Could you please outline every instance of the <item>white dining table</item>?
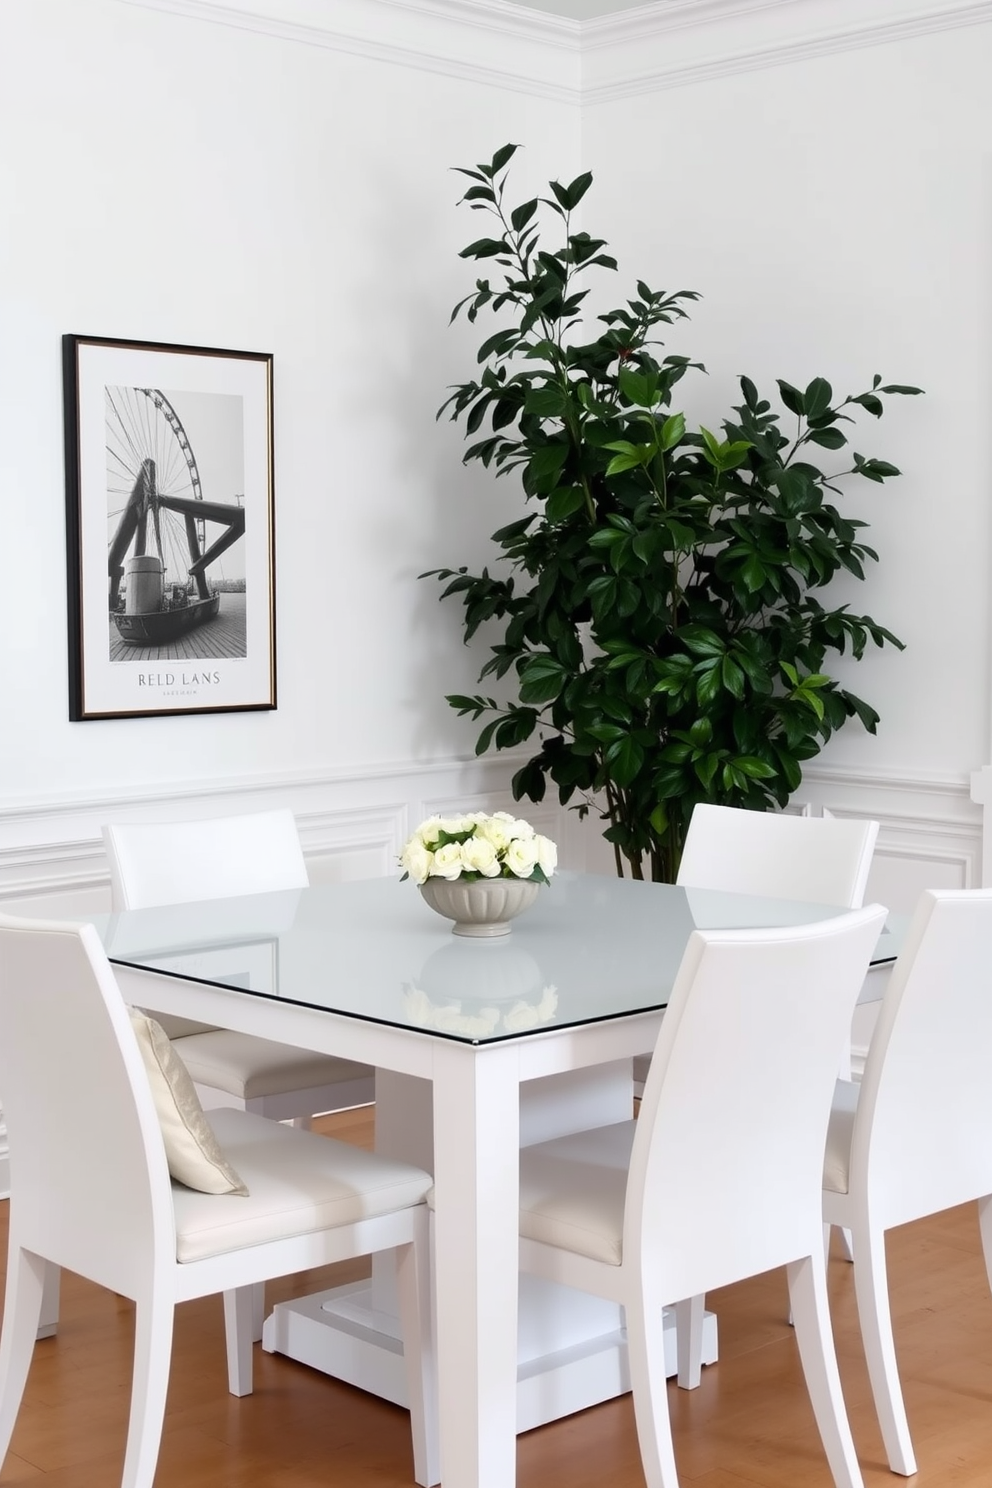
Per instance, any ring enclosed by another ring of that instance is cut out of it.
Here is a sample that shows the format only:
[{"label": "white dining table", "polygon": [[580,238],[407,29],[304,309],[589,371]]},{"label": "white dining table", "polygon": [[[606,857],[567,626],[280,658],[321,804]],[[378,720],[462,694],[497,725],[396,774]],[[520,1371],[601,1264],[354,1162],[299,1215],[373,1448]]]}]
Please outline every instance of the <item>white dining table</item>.
[{"label": "white dining table", "polygon": [[[173,1013],[371,1064],[385,1071],[430,1082],[433,1128],[439,1437],[443,1488],[512,1488],[516,1475],[518,1185],[521,1087],[528,1081],[623,1061],[652,1049],[687,939],[694,928],[732,928],[806,923],[838,913],[834,908],[561,872],[506,937],[489,940],[456,938],[410,883],[383,879],[115,914],[95,920],[128,1003]],[[879,968],[895,958],[899,928],[884,929],[875,958]]]}]

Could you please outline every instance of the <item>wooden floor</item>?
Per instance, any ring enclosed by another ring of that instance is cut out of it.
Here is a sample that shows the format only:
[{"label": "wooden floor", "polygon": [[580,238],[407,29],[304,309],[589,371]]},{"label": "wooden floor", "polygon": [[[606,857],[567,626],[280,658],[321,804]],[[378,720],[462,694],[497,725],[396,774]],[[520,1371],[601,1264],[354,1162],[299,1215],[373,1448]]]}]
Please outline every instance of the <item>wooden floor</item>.
[{"label": "wooden floor", "polygon": [[[169,1403],[156,1488],[396,1488],[413,1483],[407,1414],[286,1359],[256,1351],[255,1395],[238,1401],[226,1393],[220,1298],[184,1304],[178,1311]],[[974,1207],[970,1206],[902,1229],[889,1241],[897,1340],[920,1469],[913,1488],[988,1488],[992,1481],[992,1305],[982,1263]],[[669,1390],[683,1488],[830,1488],[831,1483],[811,1416],[786,1315],[784,1275],[773,1273],[710,1296],[719,1318],[721,1357],[696,1392]],[[76,1278],[66,1277],[59,1337],[38,1344],[24,1405],[0,1482],[51,1488],[109,1488],[119,1482],[127,1411],[133,1326],[131,1305]],[[629,1396],[527,1434],[518,1441],[518,1488],[643,1488]],[[832,1299],[842,1375],[867,1488],[897,1483],[885,1465],[857,1333],[850,1266],[838,1258],[831,1262]],[[363,1264],[311,1274],[270,1288],[274,1300],[364,1273]],[[365,1144],[372,1124],[363,1117],[323,1118],[320,1127]]]}]

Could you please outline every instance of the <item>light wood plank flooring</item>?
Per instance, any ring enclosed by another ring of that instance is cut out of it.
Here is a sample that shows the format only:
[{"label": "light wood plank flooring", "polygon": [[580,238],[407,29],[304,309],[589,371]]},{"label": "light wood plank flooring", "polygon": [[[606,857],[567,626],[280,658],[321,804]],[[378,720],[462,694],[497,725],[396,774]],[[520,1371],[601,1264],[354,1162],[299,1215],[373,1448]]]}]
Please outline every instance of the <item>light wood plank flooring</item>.
[{"label": "light wood plank flooring", "polygon": [[[169,1404],[156,1488],[402,1488],[413,1481],[407,1414],[293,1362],[256,1350],[256,1394],[242,1401],[226,1394],[220,1298],[185,1304],[178,1311]],[[897,1339],[920,1469],[912,1488],[988,1488],[992,1481],[992,1306],[982,1262],[973,1205],[898,1230],[890,1241]],[[832,1488],[806,1398],[786,1310],[785,1277],[773,1273],[711,1295],[720,1325],[721,1361],[704,1372],[702,1387],[691,1394],[669,1387],[682,1488]],[[38,1344],[24,1406],[0,1483],[49,1488],[108,1488],[119,1483],[129,1391],[133,1320],[130,1304],[74,1277],[64,1278],[60,1336]],[[527,1434],[518,1441],[518,1488],[643,1488],[629,1396]],[[850,1266],[838,1258],[831,1262],[831,1290],[842,1375],[867,1488],[898,1483],[885,1466],[857,1332]],[[366,1144],[371,1138],[371,1119],[363,1114],[321,1119],[320,1128]],[[330,1270],[271,1286],[273,1300],[329,1285]],[[353,1279],[363,1266],[334,1268],[335,1279]],[[6,1207],[2,1203],[3,1253],[6,1248]]]}]

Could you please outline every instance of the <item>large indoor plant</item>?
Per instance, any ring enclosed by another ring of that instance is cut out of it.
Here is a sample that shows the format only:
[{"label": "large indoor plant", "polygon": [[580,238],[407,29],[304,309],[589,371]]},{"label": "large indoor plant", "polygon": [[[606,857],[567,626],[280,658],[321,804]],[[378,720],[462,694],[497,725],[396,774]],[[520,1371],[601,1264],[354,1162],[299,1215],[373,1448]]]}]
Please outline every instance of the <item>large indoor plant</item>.
[{"label": "large indoor plant", "polygon": [[[603,242],[574,226],[573,215],[593,179],[589,173],[511,208],[504,194],[513,145],[505,145],[488,164],[459,169],[471,182],[461,201],[495,219],[494,235],[474,240],[460,255],[498,268],[455,307],[451,317],[496,312],[496,328],[479,349],[480,376],[456,387],[443,407],[475,438],[463,456],[503,475],[517,471],[532,510],[492,535],[510,572],[433,569],[447,596],[461,597],[466,641],[487,621],[502,627],[480,677],[514,678],[513,694],[504,703],[489,695],[449,695],[451,706],[484,722],[476,750],[516,748],[536,738],[535,753],[513,776],[514,797],[542,800],[549,776],[563,802],[602,812],[619,870],[670,881],[676,873],[686,824],[697,801],[761,808],[784,804],[800,783],[803,764],[852,716],[874,733],[877,712],[825,672],[826,653],[900,641],[869,616],[821,603],[816,594],[842,569],[860,578],[875,553],[859,539],[862,522],[843,516],[830,499],[846,475],[878,483],[899,473],[891,463],[846,451],[852,415],[882,415],[882,394],[919,392],[874,378],[870,390],[840,399],[820,376],[802,390],[779,379],[777,393],[790,427],[747,377],[740,378],[741,399],[718,433],[689,427],[672,396],[686,373],[705,370],[685,355],[664,355],[657,329],[684,317],[695,292],[658,293],[639,280],[633,300],[584,322],[587,271],[617,269]],[[560,246],[546,247],[542,225],[549,217],[560,233]],[[836,453],[838,469],[826,473],[819,462]]]}]

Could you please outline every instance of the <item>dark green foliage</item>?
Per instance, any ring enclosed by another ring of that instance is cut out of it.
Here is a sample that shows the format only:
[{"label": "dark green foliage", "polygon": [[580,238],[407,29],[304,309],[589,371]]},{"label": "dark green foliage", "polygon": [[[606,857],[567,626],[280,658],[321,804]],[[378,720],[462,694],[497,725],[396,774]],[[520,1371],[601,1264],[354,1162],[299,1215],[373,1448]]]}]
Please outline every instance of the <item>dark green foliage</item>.
[{"label": "dark green foliage", "polygon": [[[844,468],[827,475],[814,460],[847,449],[853,415],[882,415],[882,395],[919,392],[874,378],[870,391],[838,400],[823,377],[801,390],[779,379],[778,395],[791,429],[748,377],[740,377],[741,401],[717,433],[690,430],[671,402],[678,381],[701,364],[663,353],[657,329],[684,317],[693,291],[656,292],[641,280],[626,305],[599,317],[600,335],[576,344],[587,269],[616,270],[603,241],[572,229],[571,214],[592,183],[588,174],[510,209],[503,200],[507,168],[516,147],[506,145],[486,164],[460,171],[473,182],[461,200],[495,219],[495,236],[477,239],[460,256],[495,263],[497,282],[482,278],[451,315],[505,312],[479,351],[480,377],[456,387],[441,409],[479,438],[464,454],[503,475],[517,470],[534,511],[493,534],[510,576],[439,568],[443,597],[460,596],[466,640],[487,620],[504,627],[480,678],[513,678],[516,698],[504,704],[486,695],[448,697],[456,711],[486,721],[476,749],[517,748],[533,739],[536,753],[514,776],[514,796],[542,800],[549,777],[563,802],[601,811],[621,869],[670,881],[677,870],[685,828],[697,800],[761,809],[784,804],[801,783],[803,765],[853,715],[874,733],[876,711],[830,678],[824,667],[828,651],[862,656],[867,644],[902,643],[870,617],[822,605],[815,596],[841,569],[861,578],[874,553],[858,536],[865,524],[845,517],[829,499],[845,475],[880,482],[899,473],[891,464],[850,451]],[[540,219],[558,217],[564,245],[551,251],[542,246]]]}]

